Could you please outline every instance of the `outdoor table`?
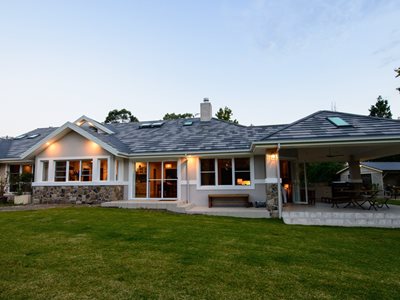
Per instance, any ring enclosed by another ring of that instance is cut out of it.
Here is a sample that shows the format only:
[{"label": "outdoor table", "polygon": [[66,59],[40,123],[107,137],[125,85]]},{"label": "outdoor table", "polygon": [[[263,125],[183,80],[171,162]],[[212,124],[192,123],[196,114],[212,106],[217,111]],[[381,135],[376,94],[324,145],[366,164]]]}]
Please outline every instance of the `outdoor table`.
[{"label": "outdoor table", "polygon": [[355,190],[350,190],[342,191],[347,194],[348,194],[348,200],[349,202],[343,207],[346,208],[350,206],[355,207],[359,207],[363,209],[365,209],[363,206],[363,205],[366,201],[361,194],[366,192],[364,190],[357,189]]}]

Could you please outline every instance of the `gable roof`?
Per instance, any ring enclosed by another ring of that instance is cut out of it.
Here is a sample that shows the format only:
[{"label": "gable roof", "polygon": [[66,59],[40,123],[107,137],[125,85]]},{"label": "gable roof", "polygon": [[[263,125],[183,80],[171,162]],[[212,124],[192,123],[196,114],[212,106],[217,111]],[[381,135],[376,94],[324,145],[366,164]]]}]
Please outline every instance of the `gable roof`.
[{"label": "gable roof", "polygon": [[[248,151],[252,143],[258,140],[281,127],[283,125],[265,126],[244,126],[223,121],[214,118],[207,122],[203,122],[197,117],[192,119],[182,119],[165,121],[161,127],[153,128],[141,128],[142,124],[160,122],[162,121],[141,122],[110,124],[109,125],[115,133],[114,137],[120,141],[129,148],[129,154],[166,153],[176,153],[212,151]],[[183,126],[188,121],[193,123],[189,126]]]},{"label": "gable roof", "polygon": [[[78,124],[68,122],[58,128],[47,128],[37,129],[27,133],[27,135],[40,134],[36,138],[8,139],[0,139],[0,159],[23,159],[31,157],[43,149],[47,142],[53,142],[70,131],[74,131],[88,139],[93,141],[112,154],[122,156],[167,155],[174,154],[233,152],[248,152],[254,150],[255,146],[270,146],[279,143],[314,142],[318,143],[344,141],[370,140],[381,142],[384,138],[389,141],[393,139],[400,140],[400,121],[331,111],[319,111],[288,125],[250,126],[244,126],[220,120],[214,118],[205,122],[198,118],[158,121],[123,123],[101,124],[87,117],[83,116],[77,120]],[[331,121],[327,119],[331,117],[339,117],[351,126],[337,126]],[[82,121],[92,123],[88,125],[79,126]],[[144,126],[147,122],[150,126]]]},{"label": "gable roof", "polygon": [[[50,133],[58,128],[48,127],[50,128],[39,128],[26,133],[20,136],[26,136],[19,139],[14,138],[6,139],[0,139],[0,159],[20,159],[21,154],[31,147],[38,143],[42,140],[46,138]],[[33,136],[38,135],[34,138],[29,138],[29,136]]]},{"label": "gable roof", "polygon": [[361,165],[362,165],[379,170],[384,171],[400,171],[400,162],[362,162]]},{"label": "gable roof", "polygon": [[70,132],[73,131],[90,140],[96,143],[104,149],[115,155],[120,155],[120,154],[124,155],[126,153],[119,153],[119,151],[109,144],[104,142],[97,137],[93,135],[93,133],[86,130],[73,123],[67,122],[62,126],[54,130],[44,138],[39,141],[33,145],[24,152],[20,154],[20,158],[24,159],[29,157],[35,154],[44,149],[43,147],[48,143],[52,143],[65,135]]},{"label": "gable roof", "polygon": [[[319,111],[288,125],[273,133],[264,137],[262,141],[292,141],[301,140],[316,141],[324,139],[336,139],[340,138],[355,139],[360,139],[381,137],[400,136],[400,121],[396,120],[345,113],[341,112],[325,111]],[[332,122],[327,119],[331,117],[339,117],[351,126],[336,127]]]}]

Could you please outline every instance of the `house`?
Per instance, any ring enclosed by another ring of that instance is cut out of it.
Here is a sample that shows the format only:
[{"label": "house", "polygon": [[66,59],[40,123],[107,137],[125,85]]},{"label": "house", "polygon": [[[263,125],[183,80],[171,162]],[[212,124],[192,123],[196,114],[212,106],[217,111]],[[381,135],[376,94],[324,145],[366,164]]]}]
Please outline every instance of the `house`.
[{"label": "house", "polygon": [[[360,171],[361,175],[364,185],[372,187],[374,186],[382,190],[389,186],[400,186],[400,162],[370,162],[368,161],[360,163]],[[350,176],[348,166],[338,172],[341,181],[347,181]]]},{"label": "house", "polygon": [[[104,124],[85,116],[56,128],[37,129],[12,139],[0,139],[0,174],[9,174],[9,179],[27,171],[33,173],[32,196],[34,203],[97,203],[106,201],[139,199],[146,200],[180,200],[200,206],[208,205],[208,195],[223,194],[248,195],[250,202],[265,202],[268,209],[281,209],[283,193],[287,202],[308,203],[307,180],[299,180],[302,173],[306,179],[305,164],[309,162],[340,161],[349,163],[350,181],[359,183],[362,179],[359,167],[360,161],[399,153],[400,137],[400,121],[329,111],[319,111],[290,124],[265,126],[243,126],[212,118],[212,104],[207,99],[200,104],[200,118],[132,123]],[[10,183],[8,192],[15,192],[16,186]]]}]

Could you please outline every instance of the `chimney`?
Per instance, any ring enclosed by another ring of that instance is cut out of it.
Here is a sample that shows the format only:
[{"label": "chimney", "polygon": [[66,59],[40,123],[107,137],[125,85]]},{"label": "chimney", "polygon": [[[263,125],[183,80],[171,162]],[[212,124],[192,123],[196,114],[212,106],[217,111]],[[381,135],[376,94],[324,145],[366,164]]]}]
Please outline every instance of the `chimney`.
[{"label": "chimney", "polygon": [[210,121],[212,118],[212,108],[211,103],[210,103],[208,98],[204,98],[202,103],[200,105],[200,120],[203,121]]}]

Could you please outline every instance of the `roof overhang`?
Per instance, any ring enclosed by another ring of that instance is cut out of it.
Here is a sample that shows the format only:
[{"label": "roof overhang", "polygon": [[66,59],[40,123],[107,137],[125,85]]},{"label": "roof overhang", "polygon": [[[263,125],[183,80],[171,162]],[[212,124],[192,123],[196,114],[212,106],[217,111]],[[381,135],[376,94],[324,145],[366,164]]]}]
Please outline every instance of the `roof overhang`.
[{"label": "roof overhang", "polygon": [[114,134],[114,132],[102,124],[93,119],[90,118],[84,115],[81,116],[81,117],[77,119],[74,123],[75,125],[80,126],[84,123],[86,122],[90,124],[89,125],[93,126],[102,131],[108,134]]}]

